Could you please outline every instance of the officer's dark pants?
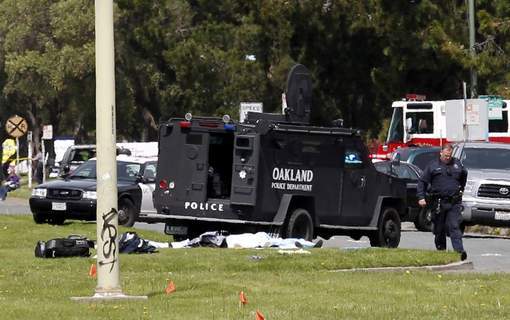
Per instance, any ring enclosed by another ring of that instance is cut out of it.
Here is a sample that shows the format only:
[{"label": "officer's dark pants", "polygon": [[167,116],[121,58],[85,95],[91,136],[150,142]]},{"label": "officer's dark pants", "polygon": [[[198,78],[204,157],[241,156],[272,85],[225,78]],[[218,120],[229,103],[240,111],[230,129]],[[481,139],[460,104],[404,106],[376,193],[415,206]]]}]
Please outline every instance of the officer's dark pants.
[{"label": "officer's dark pants", "polygon": [[460,203],[456,204],[446,205],[437,213],[434,215],[432,220],[433,224],[433,232],[435,236],[435,245],[438,250],[446,250],[447,245],[446,238],[448,232],[454,250],[458,252],[463,252],[464,250],[462,239],[462,233],[460,229],[460,224],[462,220],[461,211],[462,208]]}]

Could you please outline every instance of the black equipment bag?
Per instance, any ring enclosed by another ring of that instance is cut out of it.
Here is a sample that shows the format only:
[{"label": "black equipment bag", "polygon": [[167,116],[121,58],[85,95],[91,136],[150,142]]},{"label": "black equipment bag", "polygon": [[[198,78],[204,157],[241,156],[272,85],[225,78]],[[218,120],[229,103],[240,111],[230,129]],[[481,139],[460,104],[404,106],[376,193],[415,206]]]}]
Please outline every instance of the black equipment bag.
[{"label": "black equipment bag", "polygon": [[94,242],[82,236],[76,235],[71,235],[66,238],[59,238],[51,239],[47,241],[38,241],[35,248],[35,256],[42,258],[74,257],[89,257],[90,253],[89,249],[94,246]]}]

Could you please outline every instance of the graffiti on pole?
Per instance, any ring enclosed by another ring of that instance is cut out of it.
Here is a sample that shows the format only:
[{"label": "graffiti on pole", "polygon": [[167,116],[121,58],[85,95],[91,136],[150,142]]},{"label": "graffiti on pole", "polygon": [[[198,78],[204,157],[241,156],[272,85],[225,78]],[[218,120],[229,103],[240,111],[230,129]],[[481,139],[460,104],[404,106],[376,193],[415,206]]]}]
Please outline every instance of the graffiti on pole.
[{"label": "graffiti on pole", "polygon": [[104,260],[98,262],[100,266],[110,264],[110,271],[111,273],[118,258],[117,253],[118,255],[116,241],[118,231],[116,225],[112,223],[114,219],[118,214],[117,210],[113,207],[110,212],[102,215],[103,225],[101,233],[102,247],[102,256]]}]

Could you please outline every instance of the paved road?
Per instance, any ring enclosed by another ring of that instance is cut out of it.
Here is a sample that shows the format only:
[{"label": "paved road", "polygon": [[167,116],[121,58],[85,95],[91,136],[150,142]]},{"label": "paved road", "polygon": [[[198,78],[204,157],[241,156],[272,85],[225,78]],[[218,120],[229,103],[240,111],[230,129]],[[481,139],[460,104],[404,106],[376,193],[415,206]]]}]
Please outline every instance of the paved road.
[{"label": "paved road", "polygon": [[[510,239],[498,237],[488,237],[478,234],[466,234],[464,238],[464,246],[468,254],[468,260],[472,261],[474,267],[473,271],[485,273],[500,272],[510,272]],[[400,243],[399,248],[423,249],[431,250],[435,249],[433,237],[432,233],[420,232],[416,231],[410,224],[404,223],[403,230]],[[370,247],[368,238],[364,237],[357,241],[353,240],[348,237],[334,237],[325,243],[325,247],[359,248]],[[452,250],[450,241],[448,238],[448,250]]]},{"label": "paved road", "polygon": [[[468,253],[468,259],[473,262],[475,272],[491,273],[494,272],[510,272],[510,239],[498,237],[489,237],[477,234],[466,234],[464,241],[465,248]],[[433,237],[431,233],[417,232],[411,223],[404,223],[402,236],[399,248],[412,248],[434,250]],[[348,248],[352,249],[370,247],[368,238],[364,237],[358,241],[353,240],[348,237],[334,237],[324,243],[324,247]],[[5,202],[0,202],[0,214],[29,214],[30,212],[27,200],[23,200],[14,198],[7,198]],[[137,223],[134,227],[163,232],[164,225],[160,223],[156,224]],[[449,249],[451,250],[451,245],[448,240]]]},{"label": "paved road", "polygon": [[17,198],[13,198],[8,196],[6,200],[4,201],[0,201],[0,214],[25,214],[30,213],[29,205],[27,200]]}]

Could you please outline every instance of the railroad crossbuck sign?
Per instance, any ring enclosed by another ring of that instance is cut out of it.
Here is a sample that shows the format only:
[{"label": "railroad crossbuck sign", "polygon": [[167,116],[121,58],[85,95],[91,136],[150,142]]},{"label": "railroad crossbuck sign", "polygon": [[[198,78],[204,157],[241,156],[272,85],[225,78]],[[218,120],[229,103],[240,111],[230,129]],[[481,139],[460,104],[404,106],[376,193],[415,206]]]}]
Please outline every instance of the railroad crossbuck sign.
[{"label": "railroad crossbuck sign", "polygon": [[28,132],[28,127],[27,123],[25,119],[17,115],[11,117],[7,120],[5,128],[6,128],[6,132],[11,136],[15,138],[17,138],[21,137],[26,134],[27,130]]}]

